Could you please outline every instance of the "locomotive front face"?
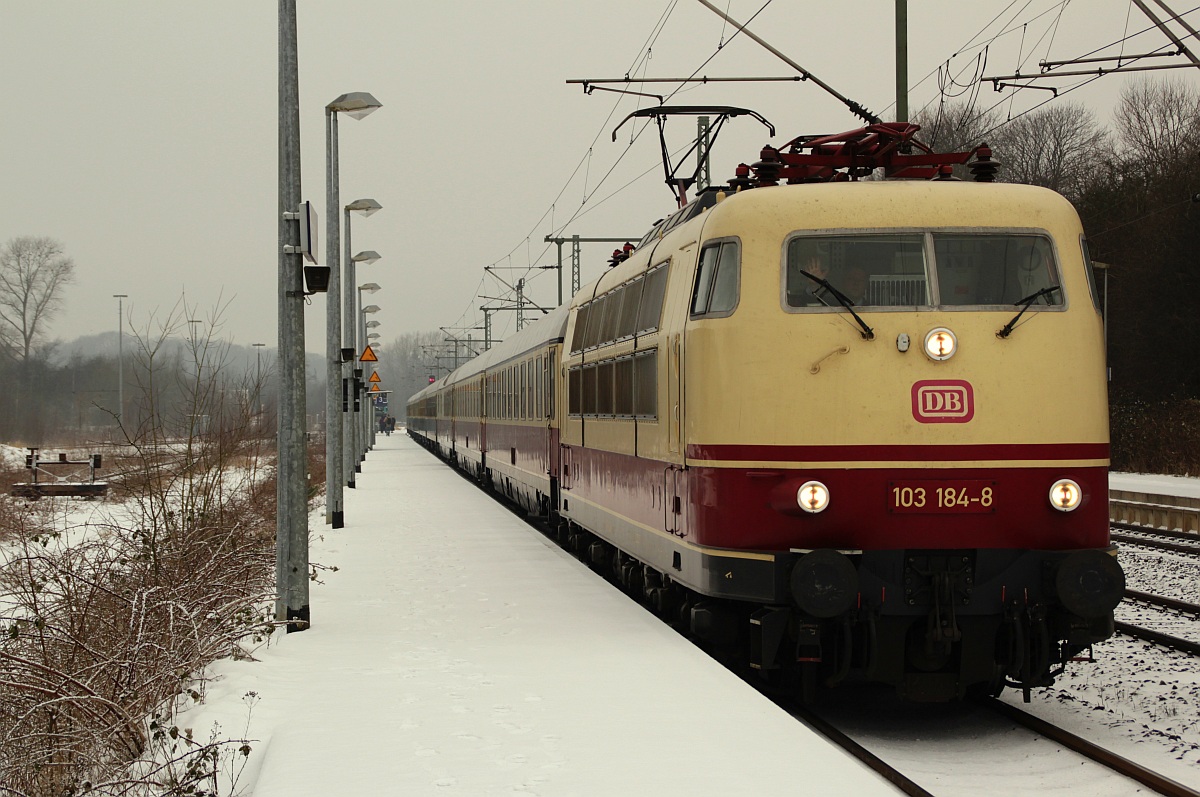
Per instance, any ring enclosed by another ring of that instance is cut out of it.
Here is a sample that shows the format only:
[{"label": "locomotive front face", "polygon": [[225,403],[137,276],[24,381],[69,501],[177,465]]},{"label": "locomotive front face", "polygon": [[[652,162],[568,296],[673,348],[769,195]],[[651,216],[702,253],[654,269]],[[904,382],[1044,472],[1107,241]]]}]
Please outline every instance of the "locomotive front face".
[{"label": "locomotive front face", "polygon": [[1124,584],[1108,549],[1107,408],[1102,324],[1078,218],[1068,203],[1053,192],[1022,186],[899,182],[779,187],[731,197],[710,212],[700,241],[683,357],[682,411],[688,470],[690,541],[700,546],[789,553],[799,561],[779,590],[801,618],[870,619],[877,659],[864,663],[871,678],[896,683],[911,695],[938,697],[1005,676],[1025,684],[1044,682],[1051,664],[1111,632],[1111,611]]}]

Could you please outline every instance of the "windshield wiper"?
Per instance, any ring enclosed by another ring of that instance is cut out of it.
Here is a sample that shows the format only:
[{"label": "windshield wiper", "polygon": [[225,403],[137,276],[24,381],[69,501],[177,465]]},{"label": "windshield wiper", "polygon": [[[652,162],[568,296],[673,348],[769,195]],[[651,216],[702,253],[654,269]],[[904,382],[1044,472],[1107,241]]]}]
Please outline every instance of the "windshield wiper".
[{"label": "windshield wiper", "polygon": [[1001,338],[1006,338],[1010,335],[1018,321],[1022,316],[1036,300],[1053,292],[1060,289],[1060,285],[1053,285],[1042,289],[1014,303],[1015,306],[1021,307],[1021,311],[1001,329],[997,332],[997,336]]},{"label": "windshield wiper", "polygon": [[[867,340],[874,340],[873,330],[853,309],[854,302],[831,285],[827,280],[818,277],[804,270],[798,272],[815,282],[830,293],[853,317],[863,331],[861,336]],[[828,306],[828,304],[818,293],[814,293],[815,296]]]}]

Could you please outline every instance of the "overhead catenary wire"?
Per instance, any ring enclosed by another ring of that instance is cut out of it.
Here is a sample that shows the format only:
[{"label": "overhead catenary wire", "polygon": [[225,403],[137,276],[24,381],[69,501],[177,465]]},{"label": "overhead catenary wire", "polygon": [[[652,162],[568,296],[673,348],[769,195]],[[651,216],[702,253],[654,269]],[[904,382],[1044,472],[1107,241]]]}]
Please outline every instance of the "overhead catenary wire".
[{"label": "overhead catenary wire", "polygon": [[[622,162],[637,140],[650,125],[648,120],[633,131],[628,143],[617,156],[613,163],[591,190],[585,193],[584,201],[576,208],[564,222],[555,225],[552,234],[559,234],[584,213],[590,198],[596,194]],[[546,211],[542,214],[526,237],[527,238],[556,210],[557,204],[583,167],[590,177],[590,156],[595,144],[605,132],[621,102],[618,96],[587,150]],[[670,0],[644,45],[643,54],[636,57],[629,71],[633,73],[640,65],[644,67],[654,43],[661,34],[679,0]],[[694,77],[719,54],[722,48],[736,38],[741,31],[737,30],[727,41],[723,41],[688,77]],[[605,202],[650,172],[652,167],[604,198]],[[745,25],[747,25],[760,15],[774,0],[766,0]],[[526,277],[531,281],[540,275],[536,265],[531,265]],[[522,244],[518,243],[503,257],[488,265],[495,266],[510,256]],[[547,245],[532,263],[537,264],[551,250]],[[665,98],[669,100],[683,89],[682,83]]]}]

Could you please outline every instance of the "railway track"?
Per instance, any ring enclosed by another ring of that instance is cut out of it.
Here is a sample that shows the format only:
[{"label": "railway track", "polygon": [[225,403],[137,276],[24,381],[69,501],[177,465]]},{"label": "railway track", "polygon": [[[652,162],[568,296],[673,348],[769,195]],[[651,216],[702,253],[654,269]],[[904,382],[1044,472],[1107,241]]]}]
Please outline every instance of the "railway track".
[{"label": "railway track", "polygon": [[1110,521],[1111,527],[1120,531],[1110,531],[1110,537],[1114,542],[1176,552],[1194,556],[1200,556],[1200,535],[1178,531],[1145,527]]},{"label": "railway track", "polygon": [[989,699],[983,703],[994,711],[1030,730],[1054,741],[1113,771],[1132,779],[1166,797],[1200,797],[1200,792],[1099,746],[1065,730],[997,699]]},{"label": "railway track", "polygon": [[[1051,723],[997,699],[989,698],[977,702],[985,709],[1102,767],[1117,775],[1128,778],[1165,797],[1200,797],[1200,792],[1149,768],[1115,753]],[[834,723],[810,708],[787,704],[782,707],[870,768],[909,797],[934,797],[939,794],[962,793],[962,787],[952,785],[924,786],[887,759],[892,758],[885,749],[877,754]],[[982,749],[994,750],[1007,761],[1012,751],[989,746]],[[1004,768],[998,764],[997,771]]]}]

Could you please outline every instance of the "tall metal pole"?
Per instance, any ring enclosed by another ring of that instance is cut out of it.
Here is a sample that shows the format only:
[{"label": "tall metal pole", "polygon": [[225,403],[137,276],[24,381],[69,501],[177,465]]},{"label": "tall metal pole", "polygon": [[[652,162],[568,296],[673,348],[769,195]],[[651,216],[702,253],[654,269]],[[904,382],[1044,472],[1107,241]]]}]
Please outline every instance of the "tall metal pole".
[{"label": "tall metal pole", "polygon": [[895,0],[895,57],[896,61],[895,78],[896,102],[896,122],[909,122],[909,115],[907,85],[908,80],[907,67],[907,0]]},{"label": "tall metal pole", "polygon": [[278,305],[279,396],[277,481],[276,620],[286,622],[287,632],[304,630],[310,621],[306,471],[305,395],[302,255],[286,251],[299,245],[299,221],[285,219],[285,214],[294,214],[301,200],[300,143],[296,0],[279,0],[279,144],[278,148],[279,218]]},{"label": "tall metal pole", "polygon": [[123,395],[123,298],[128,298],[127,294],[117,294],[112,296],[118,299],[118,398],[117,419],[119,424],[122,420],[124,406]]},{"label": "tall metal pole", "polygon": [[358,448],[357,419],[352,406],[357,397],[352,393],[356,390],[353,375],[359,353],[356,340],[357,322],[357,314],[355,308],[356,264],[351,255],[351,242],[350,211],[346,208],[344,225],[345,231],[344,257],[345,283],[343,318],[343,347],[351,350],[355,358],[344,365],[343,377],[346,381],[351,401],[343,406],[343,470],[347,487],[355,488],[355,474],[362,471],[357,454]]},{"label": "tall metal pole", "polygon": [[262,405],[262,386],[261,353],[266,344],[261,342],[251,344],[255,348],[256,356],[255,389],[255,405],[253,409],[255,417],[255,427],[261,427]]},{"label": "tall metal pole", "polygon": [[326,339],[327,375],[326,406],[326,520],[335,529],[344,527],[343,487],[344,475],[342,448],[343,442],[343,407],[345,403],[345,389],[341,356],[341,271],[339,237],[339,195],[337,113],[327,105],[326,110],[326,173],[327,195],[326,199],[327,233],[326,261],[330,268],[330,279],[327,292]]},{"label": "tall metal pole", "polygon": [[572,238],[572,251],[571,255],[572,261],[572,285],[571,296],[573,297],[580,291],[580,263],[581,259],[580,242],[580,236],[574,235]]}]

